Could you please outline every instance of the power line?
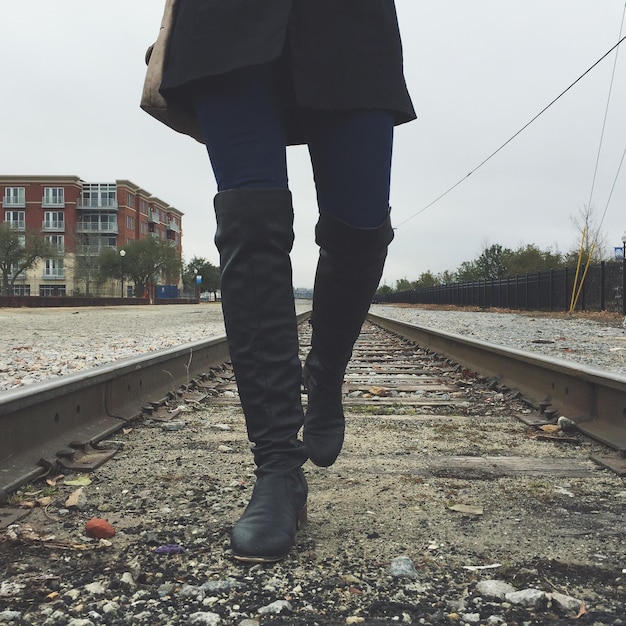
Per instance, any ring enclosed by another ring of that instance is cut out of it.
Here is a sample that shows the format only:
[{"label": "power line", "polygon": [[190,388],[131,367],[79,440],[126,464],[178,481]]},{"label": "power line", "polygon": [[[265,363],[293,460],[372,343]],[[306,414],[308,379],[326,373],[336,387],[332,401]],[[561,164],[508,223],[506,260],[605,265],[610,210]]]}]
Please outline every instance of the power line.
[{"label": "power line", "polygon": [[424,207],[394,227],[397,228],[405,224],[425,211],[451,192],[469,177],[477,171],[517,137],[542,115],[546,111],[587,75],[626,39],[625,35],[601,57],[580,76],[547,105],[527,123],[498,148],[475,167],[466,175]]},{"label": "power line", "polygon": [[[591,210],[591,204],[598,168],[608,114],[613,87],[619,53],[619,49],[615,56],[605,111],[602,130],[600,140],[592,184],[590,194],[588,206]],[[598,228],[602,226],[606,215],[615,184],[621,168],[623,160],[623,156],[617,171],[616,178],[614,182]],[[626,2],[625,4],[620,29],[619,37],[621,37],[623,30],[626,13]]]}]

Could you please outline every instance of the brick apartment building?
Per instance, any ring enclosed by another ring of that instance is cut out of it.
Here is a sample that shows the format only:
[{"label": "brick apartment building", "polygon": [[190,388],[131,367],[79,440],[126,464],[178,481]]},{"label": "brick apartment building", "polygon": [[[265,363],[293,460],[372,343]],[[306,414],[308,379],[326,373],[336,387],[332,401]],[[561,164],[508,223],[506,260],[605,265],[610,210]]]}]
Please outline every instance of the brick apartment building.
[{"label": "brick apartment building", "polygon": [[[88,183],[75,176],[18,176],[0,175],[0,189],[2,193],[2,221],[7,222],[18,231],[39,230],[49,242],[57,246],[59,253],[56,258],[43,260],[16,280],[13,290],[14,295],[76,295],[84,293],[85,287],[74,273],[77,258],[95,258],[105,246],[120,251],[130,242],[151,236],[170,242],[175,247],[179,258],[182,253],[182,213],[127,179],[113,182]],[[125,295],[131,295],[130,285],[126,285]],[[114,293],[120,294],[118,286]]]}]

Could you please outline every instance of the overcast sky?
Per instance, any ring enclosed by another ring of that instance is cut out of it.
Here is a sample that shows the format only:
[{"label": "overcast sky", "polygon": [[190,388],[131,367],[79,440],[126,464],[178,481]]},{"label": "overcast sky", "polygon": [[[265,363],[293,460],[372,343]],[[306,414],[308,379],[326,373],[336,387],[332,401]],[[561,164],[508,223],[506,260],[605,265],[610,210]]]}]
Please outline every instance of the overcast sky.
[{"label": "overcast sky", "polygon": [[[619,0],[396,0],[405,51],[405,74],[419,119],[396,130],[391,202],[397,232],[382,281],[392,286],[398,278],[416,279],[424,271],[453,271],[464,261],[475,259],[486,245],[499,244],[513,248],[530,243],[566,252],[579,242],[570,218],[590,203],[604,219],[602,228],[610,246],[620,246],[626,223],[626,163],[615,181],[626,143],[626,42],[619,52],[593,194],[592,185],[616,54],[609,56],[517,138],[431,208],[421,210],[474,169],[618,42],[625,2]],[[212,203],[216,185],[203,146],[160,125],[137,107],[145,69],[144,51],[157,35],[163,4],[161,0],[24,0],[2,3],[2,34],[0,38],[1,114],[0,174],[76,174],[88,183],[129,179],[184,212],[183,254],[187,260],[200,255],[217,264]],[[293,252],[294,286],[312,286],[317,250],[312,238],[317,209],[306,147],[289,148],[289,174],[296,212],[296,241]]]}]

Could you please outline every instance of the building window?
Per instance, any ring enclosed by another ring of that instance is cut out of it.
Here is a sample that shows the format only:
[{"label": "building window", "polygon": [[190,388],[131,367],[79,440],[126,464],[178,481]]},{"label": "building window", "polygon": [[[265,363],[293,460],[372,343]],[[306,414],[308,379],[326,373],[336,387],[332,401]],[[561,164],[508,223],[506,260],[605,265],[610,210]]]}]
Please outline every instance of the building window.
[{"label": "building window", "polygon": [[16,280],[25,280],[26,276],[25,275],[24,270],[18,271],[19,267],[12,263],[9,266],[8,270],[9,276],[13,277]]},{"label": "building window", "polygon": [[39,296],[66,296],[66,285],[41,285],[39,288]]},{"label": "building window", "polygon": [[149,231],[148,230],[148,223],[143,221],[141,221],[140,226],[140,234],[143,235],[147,235]]},{"label": "building window", "polygon": [[11,290],[12,288],[12,295],[17,296],[30,296],[30,285],[12,285]]},{"label": "building window", "polygon": [[42,202],[44,206],[65,206],[64,195],[64,188],[60,187],[45,187],[44,190],[44,196]]},{"label": "building window", "polygon": [[126,221],[126,225],[128,229],[134,230],[134,217],[132,216],[127,216]]},{"label": "building window", "polygon": [[63,259],[45,259],[44,264],[43,278],[64,278],[64,266]]},{"label": "building window", "polygon": [[141,199],[140,202],[140,212],[145,215],[148,215],[148,203],[143,199]]},{"label": "building window", "polygon": [[104,207],[117,208],[117,189],[115,183],[96,183],[92,184],[87,183],[83,184],[80,202],[80,206],[91,207]]},{"label": "building window", "polygon": [[116,248],[117,242],[117,237],[114,235],[95,235],[84,235],[81,237],[79,245],[77,246],[76,253],[81,256],[89,256],[98,255],[104,248]]},{"label": "building window", "polygon": [[21,230],[25,230],[25,211],[5,211],[5,222],[9,223],[10,226],[15,229]]},{"label": "building window", "polygon": [[14,206],[25,207],[25,187],[6,187],[3,199],[3,206]]},{"label": "building window", "polygon": [[50,245],[54,246],[59,254],[64,254],[64,235],[46,235],[46,240]]},{"label": "building window", "polygon": [[129,192],[127,192],[127,203],[129,207],[134,207],[135,199],[135,197],[133,193]]},{"label": "building window", "polygon": [[64,230],[65,226],[64,219],[64,211],[45,211],[44,214],[43,230]]},{"label": "building window", "polygon": [[82,219],[77,224],[77,230],[80,232],[108,232],[117,233],[117,215],[110,213],[90,212],[82,216]]}]

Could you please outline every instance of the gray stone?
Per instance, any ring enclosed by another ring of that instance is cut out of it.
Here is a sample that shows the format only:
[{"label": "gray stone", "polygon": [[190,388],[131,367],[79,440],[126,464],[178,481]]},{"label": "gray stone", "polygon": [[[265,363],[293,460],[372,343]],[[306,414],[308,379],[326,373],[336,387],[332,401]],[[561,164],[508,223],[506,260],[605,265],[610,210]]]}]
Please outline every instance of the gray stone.
[{"label": "gray stone", "polygon": [[501,600],[505,599],[506,594],[515,592],[516,590],[513,586],[501,580],[493,579],[480,581],[476,586],[476,591],[484,597],[494,599]]},{"label": "gray stone", "polygon": [[279,600],[258,609],[258,613],[262,615],[275,614],[280,614],[283,610],[291,612],[292,610],[292,605],[288,601],[282,600]]},{"label": "gray stone", "polygon": [[189,624],[193,625],[206,626],[216,626],[221,623],[221,618],[218,614],[211,612],[197,612],[190,615],[189,620]]},{"label": "gray stone", "polygon": [[582,602],[581,600],[556,592],[549,594],[549,596],[553,605],[566,612],[573,612],[577,613],[580,609]]},{"label": "gray stone", "polygon": [[390,566],[390,572],[393,577],[405,577],[416,578],[418,574],[413,562],[408,556],[401,556],[393,559]]},{"label": "gray stone", "polygon": [[526,589],[524,590],[518,591],[506,594],[505,599],[512,604],[519,605],[528,608],[538,608],[547,602],[547,596],[545,592],[535,589]]}]

